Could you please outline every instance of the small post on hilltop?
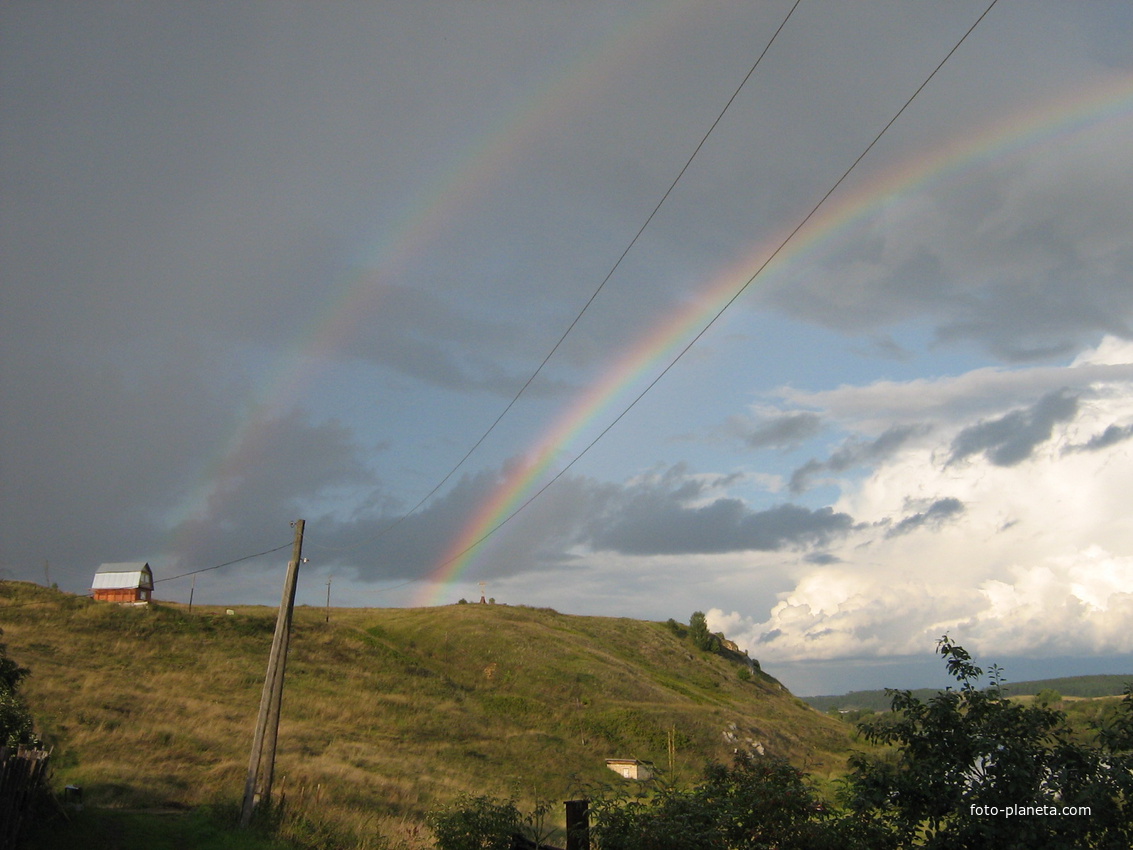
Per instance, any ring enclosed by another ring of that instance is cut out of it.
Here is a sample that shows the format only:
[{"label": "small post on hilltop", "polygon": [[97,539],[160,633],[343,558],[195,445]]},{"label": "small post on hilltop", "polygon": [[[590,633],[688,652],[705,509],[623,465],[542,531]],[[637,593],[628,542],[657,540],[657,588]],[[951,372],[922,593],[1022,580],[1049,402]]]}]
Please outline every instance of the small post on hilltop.
[{"label": "small post on hilltop", "polygon": [[265,678],[246,782],[240,821],[241,827],[247,827],[250,823],[255,806],[261,802],[270,800],[285,669],[293,612],[298,570],[301,562],[302,543],[305,521],[301,519],[294,522],[295,534],[293,553],[286,576]]}]

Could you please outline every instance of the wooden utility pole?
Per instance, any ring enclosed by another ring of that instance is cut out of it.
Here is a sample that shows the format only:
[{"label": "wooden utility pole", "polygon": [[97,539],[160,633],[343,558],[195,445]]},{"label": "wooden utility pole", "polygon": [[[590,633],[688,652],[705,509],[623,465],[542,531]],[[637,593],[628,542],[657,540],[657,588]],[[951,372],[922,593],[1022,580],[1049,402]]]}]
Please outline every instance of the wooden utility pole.
[{"label": "wooden utility pole", "polygon": [[287,572],[273,640],[271,647],[246,781],[240,823],[241,827],[247,827],[250,823],[255,806],[262,801],[270,801],[286,659],[291,627],[298,571],[301,561],[302,544],[305,521],[301,519],[294,522],[295,538],[292,557]]}]

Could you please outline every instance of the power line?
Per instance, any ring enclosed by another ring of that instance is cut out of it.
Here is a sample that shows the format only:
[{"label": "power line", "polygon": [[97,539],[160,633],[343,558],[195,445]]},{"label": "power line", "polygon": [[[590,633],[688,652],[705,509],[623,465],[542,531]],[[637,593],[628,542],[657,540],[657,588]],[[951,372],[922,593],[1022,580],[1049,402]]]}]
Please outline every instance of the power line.
[{"label": "power line", "polygon": [[[282,550],[293,544],[286,543],[280,546],[267,550],[235,559],[216,565],[172,576],[154,580],[154,584],[199,574],[256,558]],[[16,604],[0,605],[0,610],[4,610],[40,604],[51,604],[56,600],[36,600]]]},{"label": "power line", "polygon": [[437,493],[466,462],[496,428],[528,389],[590,308],[671,194],[724,116],[754,73],[802,1],[796,0],[715,119],[703,135],[686,161],[638,230],[608,272],[570,323],[539,364],[492,423],[463,456],[424,497],[405,513],[364,542],[350,547],[329,547],[307,542],[312,547],[341,551],[358,548],[383,536],[411,516]]},{"label": "power line", "polygon": [[[680,351],[605,428],[554,476],[503,519],[468,546],[437,566],[445,566],[470,552],[499,530],[559,480],[637,405],[707,332],[764,271],[825,204],[927,86],[996,5],[999,0],[993,0],[849,166],[754,272]],[[438,491],[481,445],[532,383],[590,307],[671,193],[762,60],[801,2],[796,0],[755,62],[643,224],[588,300],[536,369],[486,431],[434,488],[407,512],[379,532],[378,537],[387,533],[414,513]],[[166,581],[216,569],[286,548],[290,543],[276,548],[214,566],[159,580]],[[414,583],[411,581],[375,592],[384,592]]]},{"label": "power line", "polygon": [[293,545],[290,543],[287,543],[271,549],[238,558],[221,564],[184,573],[160,579],[155,579],[154,584],[162,582],[169,581],[202,573],[218,569],[279,551]]},{"label": "power line", "polygon": [[880,131],[830,188],[746,281],[646,387],[588,444],[554,476],[514,510],[475,541],[434,568],[446,566],[473,550],[517,515],[546,491],[568,471],[622,419],[673,367],[703,336],[764,271],[814,216],[893,125],[996,5],[999,0],[992,0],[989,5]]}]

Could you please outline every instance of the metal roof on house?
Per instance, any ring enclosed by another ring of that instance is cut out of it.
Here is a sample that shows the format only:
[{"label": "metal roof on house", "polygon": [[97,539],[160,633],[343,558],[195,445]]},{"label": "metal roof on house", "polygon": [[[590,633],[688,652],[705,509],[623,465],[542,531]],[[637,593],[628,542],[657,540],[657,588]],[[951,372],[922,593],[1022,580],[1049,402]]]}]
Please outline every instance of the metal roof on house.
[{"label": "metal roof on house", "polygon": [[127,562],[123,563],[104,563],[97,570],[93,580],[92,589],[109,589],[136,588],[153,589],[153,581],[152,572],[148,563],[138,562]]}]

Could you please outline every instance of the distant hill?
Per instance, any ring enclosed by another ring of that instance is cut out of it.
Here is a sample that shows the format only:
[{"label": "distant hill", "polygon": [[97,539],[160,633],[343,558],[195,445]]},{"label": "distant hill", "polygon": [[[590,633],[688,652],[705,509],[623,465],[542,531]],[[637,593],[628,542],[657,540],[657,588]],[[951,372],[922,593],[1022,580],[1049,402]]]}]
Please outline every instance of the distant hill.
[{"label": "distant hill", "polygon": [[[1008,694],[1014,696],[1034,695],[1043,690],[1053,689],[1063,696],[1090,698],[1121,695],[1129,682],[1133,681],[1133,674],[1125,675],[1091,675],[1016,682],[1007,682],[1005,689]],[[885,711],[890,709],[891,699],[883,689],[882,690],[853,691],[843,695],[821,695],[802,698],[811,706],[822,712],[833,710],[864,710]],[[913,695],[923,701],[938,693],[940,689],[926,688],[912,690]]]},{"label": "distant hill", "polygon": [[[605,759],[630,757],[650,761],[679,780],[696,780],[709,760],[728,761],[737,749],[759,749],[784,756],[822,780],[844,770],[852,729],[813,710],[737,652],[700,652],[677,624],[559,614],[553,610],[486,604],[465,604],[421,609],[332,609],[326,624],[323,609],[297,608],[284,695],[276,787],[320,818],[357,830],[390,824],[409,831],[425,812],[463,791],[562,801],[585,787],[624,781],[605,767]],[[161,604],[138,609],[102,603],[19,582],[0,582],[0,627],[11,658],[31,670],[23,689],[45,735],[55,746],[54,783],[82,785],[87,803],[128,806],[181,806],[240,799],[276,610],[264,607],[223,608]]]}]

